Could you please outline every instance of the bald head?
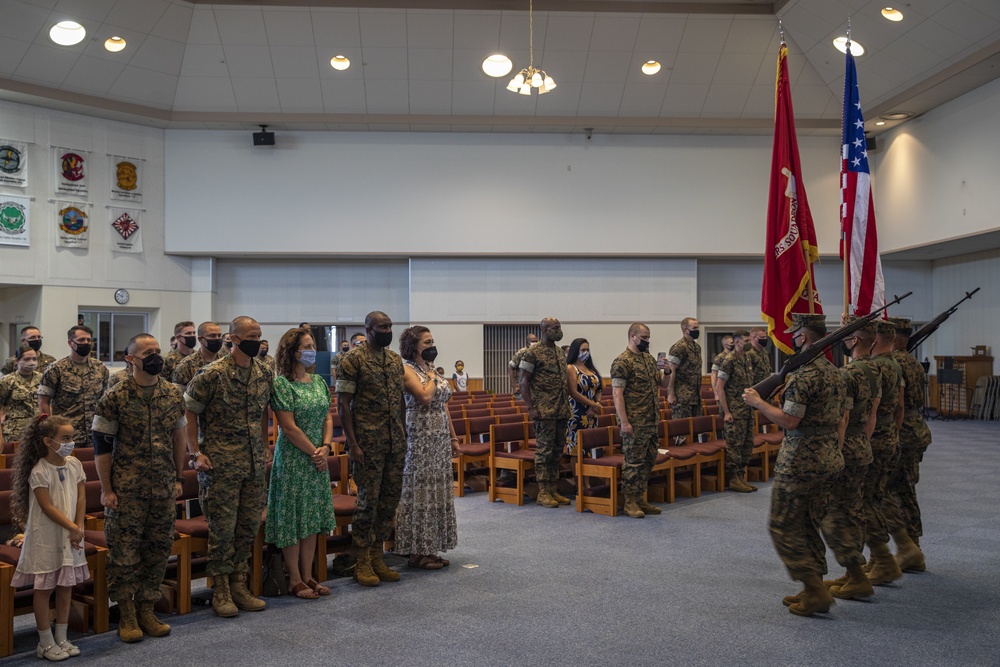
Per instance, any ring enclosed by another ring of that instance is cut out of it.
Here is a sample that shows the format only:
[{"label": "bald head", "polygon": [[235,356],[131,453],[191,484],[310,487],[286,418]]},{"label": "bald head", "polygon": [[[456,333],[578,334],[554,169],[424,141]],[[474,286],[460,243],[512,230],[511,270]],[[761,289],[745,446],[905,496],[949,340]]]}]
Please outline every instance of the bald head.
[{"label": "bald head", "polygon": [[260,331],[260,326],[256,320],[247,316],[238,316],[231,321],[229,331],[230,335],[235,335],[241,338],[246,338],[244,337],[254,330]]},{"label": "bald head", "polygon": [[386,322],[391,322],[391,318],[385,313],[381,311],[372,311],[365,317],[365,329],[374,329]]},{"label": "bald head", "polygon": [[628,336],[642,335],[650,332],[648,326],[642,323],[637,322],[630,325],[628,332]]}]

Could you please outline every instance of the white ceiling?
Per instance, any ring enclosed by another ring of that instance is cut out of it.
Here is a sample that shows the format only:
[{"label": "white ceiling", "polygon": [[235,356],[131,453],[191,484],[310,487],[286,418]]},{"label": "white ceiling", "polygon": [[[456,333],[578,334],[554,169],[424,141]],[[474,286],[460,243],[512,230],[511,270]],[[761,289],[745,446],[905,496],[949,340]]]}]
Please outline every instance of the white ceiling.
[{"label": "white ceiling", "polygon": [[[534,62],[555,78],[559,88],[546,95],[525,97],[505,90],[508,77],[496,81],[481,73],[481,61],[496,50],[511,56],[517,70],[528,65],[528,11],[497,8],[521,5],[507,0],[427,0],[421,9],[404,8],[409,3],[368,1],[348,8],[341,2],[275,2],[275,6],[194,3],[177,0],[0,0],[0,31],[5,51],[0,63],[0,98],[171,127],[243,128],[266,122],[274,128],[469,131],[569,132],[592,126],[597,132],[770,134],[772,125],[776,57],[779,43],[776,14],[781,16],[786,34],[795,111],[800,133],[840,133],[844,58],[830,43],[852,21],[854,36],[869,52],[857,60],[862,98],[871,131],[876,114],[896,110],[920,113],[1000,75],[1000,0],[908,0],[903,23],[891,23],[879,15],[886,0],[792,0],[774,3],[697,0],[687,2],[539,1],[534,17]],[[89,38],[75,47],[58,47],[48,39],[49,26],[69,17],[85,25]],[[107,53],[102,44],[111,34],[124,37],[129,44],[122,53]],[[655,77],[643,76],[638,67],[649,58],[661,61],[665,68]],[[349,57],[353,65],[345,72],[333,71],[328,60],[339,53]]]}]

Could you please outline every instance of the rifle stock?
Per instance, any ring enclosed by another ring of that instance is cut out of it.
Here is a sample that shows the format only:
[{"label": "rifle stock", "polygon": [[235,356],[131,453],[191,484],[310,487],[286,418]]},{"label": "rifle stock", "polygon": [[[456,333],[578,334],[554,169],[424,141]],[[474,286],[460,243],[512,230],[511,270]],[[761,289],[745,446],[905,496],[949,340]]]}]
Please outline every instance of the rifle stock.
[{"label": "rifle stock", "polygon": [[811,345],[808,349],[795,355],[786,361],[779,371],[752,387],[764,400],[769,400],[783,383],[788,373],[814,360],[831,347],[865,326],[889,307],[898,303],[912,294],[912,291],[900,296],[895,297],[893,301],[865,316],[825,336]]},{"label": "rifle stock", "polygon": [[982,288],[978,287],[971,292],[967,292],[964,297],[951,307],[940,314],[931,321],[912,334],[907,345],[907,351],[911,352],[914,350],[928,338],[953,314],[957,311],[959,305],[965,301],[970,299]]}]

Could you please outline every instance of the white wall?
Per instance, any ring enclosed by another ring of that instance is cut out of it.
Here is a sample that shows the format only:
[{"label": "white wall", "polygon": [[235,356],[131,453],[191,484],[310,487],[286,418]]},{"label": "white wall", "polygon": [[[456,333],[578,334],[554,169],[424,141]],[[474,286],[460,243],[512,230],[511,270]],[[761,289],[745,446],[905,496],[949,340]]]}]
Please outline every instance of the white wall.
[{"label": "white wall", "polygon": [[[185,131],[166,132],[167,250],[174,253],[220,255],[244,253],[274,254],[463,255],[755,255],[762,252],[771,154],[771,137],[596,135],[590,142],[578,135],[278,132],[274,148],[252,147],[249,132]],[[800,149],[806,185],[822,252],[836,253],[839,223],[839,137],[800,137]],[[217,220],[239,220],[238,233],[223,234],[208,225]]]},{"label": "white wall", "polygon": [[994,358],[994,375],[1000,368],[996,360],[1000,352],[1000,249],[975,254],[935,261],[933,265],[934,302],[936,311],[943,311],[977,287],[982,287],[981,291],[960,306],[958,311],[928,340],[920,354],[921,358],[926,356],[933,360],[934,355],[962,356],[971,355],[973,346],[986,345],[991,347]]}]

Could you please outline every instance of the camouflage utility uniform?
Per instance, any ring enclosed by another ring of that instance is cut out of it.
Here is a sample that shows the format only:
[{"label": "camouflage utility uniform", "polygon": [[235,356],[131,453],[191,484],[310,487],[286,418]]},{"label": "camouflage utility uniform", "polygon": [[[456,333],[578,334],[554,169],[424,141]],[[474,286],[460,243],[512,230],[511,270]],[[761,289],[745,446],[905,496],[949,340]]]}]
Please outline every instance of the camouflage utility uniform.
[{"label": "camouflage utility uniform", "polygon": [[567,421],[573,415],[570,409],[565,354],[558,345],[549,346],[537,344],[526,350],[519,363],[519,368],[531,374],[529,384],[533,407],[539,415],[534,422],[537,444],[535,455],[535,472],[539,483],[557,482],[559,478],[559,463],[566,441]]},{"label": "camouflage utility uniform", "polygon": [[700,391],[702,375],[701,368],[702,361],[701,354],[701,348],[698,343],[681,338],[670,348],[667,358],[668,363],[676,365],[673,390],[677,401],[671,408],[671,418],[675,419],[692,417],[701,415],[701,395]]},{"label": "camouflage utility uniform", "polygon": [[[43,373],[49,366],[57,360],[53,357],[38,350],[37,355],[37,366],[36,370]],[[0,367],[0,376],[3,376],[15,373],[17,369],[17,357],[12,355],[8,357],[2,367]]]},{"label": "camouflage utility uniform", "polygon": [[768,378],[773,372],[771,358],[767,349],[758,350],[750,346],[746,348],[746,354],[751,360],[753,368],[753,378],[751,386],[756,384]]},{"label": "camouflage utility uniform", "polygon": [[351,394],[350,404],[355,438],[364,456],[364,464],[352,463],[353,478],[359,487],[352,529],[353,541],[357,548],[371,548],[390,538],[394,517],[400,497],[407,444],[403,409],[403,364],[399,355],[387,348],[377,351],[367,344],[352,349],[344,356],[335,386],[337,393]]},{"label": "camouflage utility uniform", "polygon": [[725,472],[728,479],[743,475],[752,453],[754,441],[752,408],[743,401],[744,390],[754,385],[754,369],[752,355],[746,351],[742,356],[735,350],[725,355],[718,371],[718,379],[725,382],[724,389],[728,408],[733,417],[731,422],[724,422],[724,435],[726,442],[726,457]]},{"label": "camouflage utility uniform", "polygon": [[209,361],[204,359],[203,355],[199,352],[195,352],[181,360],[174,369],[172,375],[168,376],[164,373],[163,376],[169,379],[175,384],[179,386],[183,392],[194,377],[201,369],[222,358],[221,352],[214,360]]},{"label": "camouflage utility uniform", "polygon": [[160,589],[174,538],[176,464],[173,444],[175,433],[185,427],[185,406],[181,390],[161,377],[153,387],[141,387],[130,377],[108,390],[97,404],[93,424],[93,431],[115,437],[111,454],[111,487],[118,498],[118,508],[105,510],[105,533],[108,544],[107,578],[110,598],[115,601],[156,602],[161,596]]},{"label": "camouflage utility uniform", "polygon": [[825,547],[820,534],[820,523],[825,512],[826,502],[825,492],[830,480],[843,468],[844,460],[838,445],[837,426],[843,416],[846,392],[842,375],[826,358],[822,356],[787,374],[782,412],[801,419],[798,426],[786,432],[776,462],[769,526],[775,548],[793,580],[802,580],[803,576],[827,573]]},{"label": "camouflage utility uniform", "polygon": [[36,370],[29,376],[25,376],[16,371],[0,378],[0,408],[4,411],[5,417],[2,427],[3,438],[5,442],[18,442],[24,429],[38,413],[38,405],[37,394],[42,372]]},{"label": "camouflage utility uniform", "polygon": [[889,478],[896,466],[899,456],[899,434],[893,416],[898,400],[898,393],[903,381],[899,365],[887,354],[880,354],[871,358],[867,363],[877,370],[881,391],[881,399],[876,412],[876,424],[871,440],[871,446],[873,459],[866,474],[864,489],[864,499],[866,526],[866,543],[870,548],[886,544],[889,539],[889,529],[885,514],[886,492]]},{"label": "camouflage utility uniform", "polygon": [[80,446],[89,446],[95,406],[106,390],[110,373],[103,363],[89,356],[83,363],[75,363],[68,356],[48,367],[44,372],[39,385],[38,392],[39,396],[49,396],[52,414],[60,415],[68,419],[73,423],[75,430],[74,441]]},{"label": "camouflage utility uniform", "polygon": [[262,419],[271,397],[273,375],[268,365],[252,360],[248,368],[241,368],[231,355],[206,367],[192,379],[184,395],[187,410],[199,416],[200,430],[204,437],[199,450],[209,458],[213,469],[198,472],[200,501],[209,526],[207,573],[212,576],[229,575],[232,582],[245,574],[253,543],[259,528],[266,499],[265,481],[266,459],[262,429]]},{"label": "camouflage utility uniform", "polygon": [[125,368],[121,368],[110,374],[108,382],[108,390],[109,390],[127,378],[131,376],[131,368],[127,366]]},{"label": "camouflage utility uniform", "polygon": [[885,507],[889,530],[893,533],[905,529],[913,539],[923,535],[921,516],[915,488],[919,480],[919,467],[925,451],[931,442],[931,433],[921,413],[924,405],[925,370],[912,354],[904,350],[894,350],[892,356],[902,370],[905,385],[904,392],[904,419],[899,431],[899,457],[898,462],[889,479]]},{"label": "camouflage utility uniform", "polygon": [[164,362],[163,368],[160,374],[162,377],[168,381],[172,381],[174,371],[179,363],[190,355],[185,355],[175,349],[172,349],[164,355],[163,354]]},{"label": "camouflage utility uniform", "polygon": [[637,353],[627,349],[616,358],[611,367],[612,387],[622,388],[626,415],[633,430],[632,435],[623,435],[622,450],[624,458],[621,476],[621,488],[624,495],[641,495],[645,493],[658,450],[657,426],[659,421],[658,396],[658,387],[663,376],[650,353]]}]

